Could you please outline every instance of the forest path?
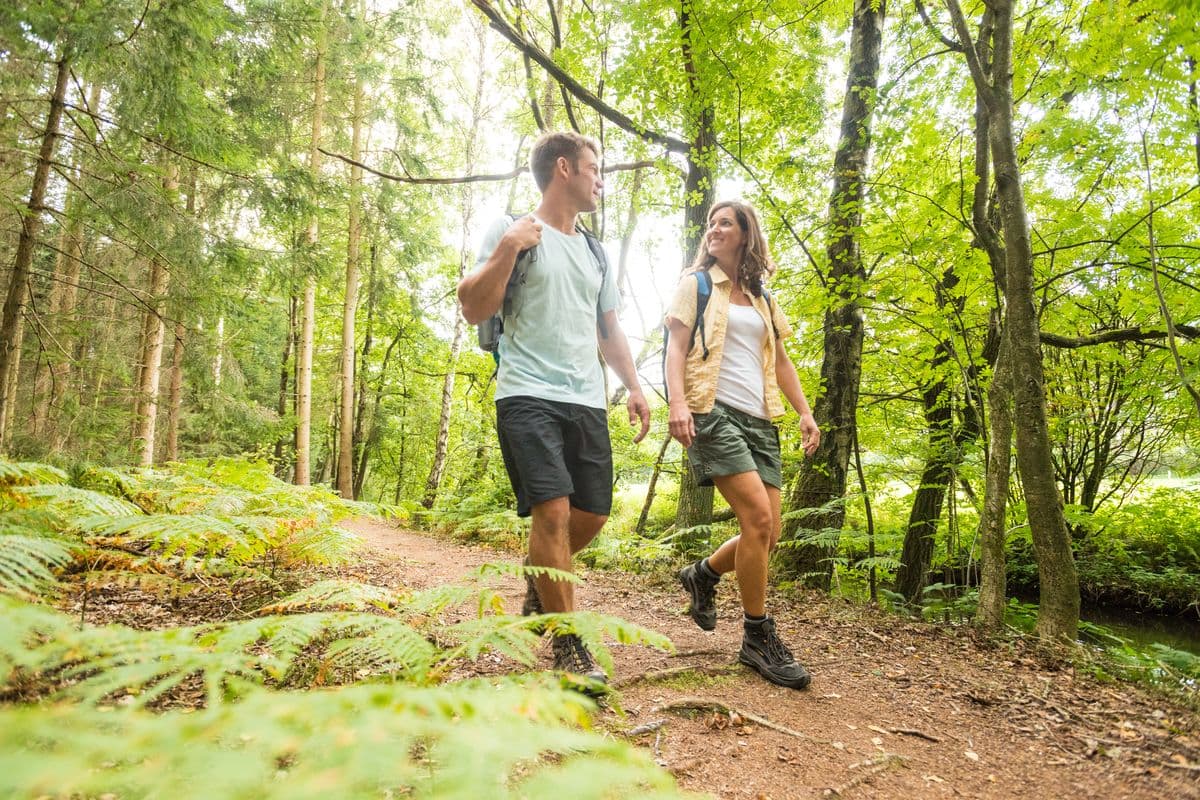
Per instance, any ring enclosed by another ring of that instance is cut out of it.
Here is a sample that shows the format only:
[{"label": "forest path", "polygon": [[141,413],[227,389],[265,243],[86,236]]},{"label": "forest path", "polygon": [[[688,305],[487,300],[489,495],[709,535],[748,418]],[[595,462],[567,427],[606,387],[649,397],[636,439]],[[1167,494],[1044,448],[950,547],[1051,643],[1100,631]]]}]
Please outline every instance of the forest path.
[{"label": "forest path", "polygon": [[[736,662],[741,626],[734,581],[720,584],[718,630],[704,633],[685,615],[686,598],[676,585],[626,573],[582,571],[576,606],[619,616],[669,636],[678,650],[674,656],[641,646],[611,646],[624,718],[609,709],[601,713],[596,724],[620,736],[641,725],[652,730],[634,737],[686,788],[726,798],[1055,798],[1200,798],[1200,722],[1193,713],[1127,685],[1101,682],[1036,658],[1023,643],[988,645],[966,630],[918,624],[814,595],[788,609],[774,597],[769,603],[782,636],[814,676],[809,690],[795,691],[772,686]],[[485,562],[516,561],[515,555],[404,530],[362,518],[344,525],[366,541],[357,564],[342,570],[347,578],[418,589],[465,581],[465,575]],[[507,609],[519,610],[525,584],[512,579],[501,591]],[[479,673],[512,671],[514,663],[489,655],[475,665]],[[538,668],[550,668],[549,645],[544,643]]]}]

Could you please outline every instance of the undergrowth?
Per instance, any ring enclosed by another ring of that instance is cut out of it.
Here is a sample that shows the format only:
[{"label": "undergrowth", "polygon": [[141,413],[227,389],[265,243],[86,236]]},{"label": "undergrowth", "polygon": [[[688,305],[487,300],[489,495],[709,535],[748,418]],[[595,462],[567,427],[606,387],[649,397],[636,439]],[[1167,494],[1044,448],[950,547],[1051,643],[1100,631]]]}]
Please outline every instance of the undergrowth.
[{"label": "undergrowth", "polygon": [[[465,584],[412,592],[332,579],[282,593],[306,564],[337,563],[351,555],[357,539],[336,525],[339,518],[381,509],[346,502],[324,489],[291,487],[274,479],[265,465],[226,459],[153,469],[79,469],[71,474],[43,465],[0,462],[0,796],[411,797],[682,798],[672,779],[637,748],[590,730],[596,703],[552,675],[519,670],[534,663],[543,630],[577,632],[611,670],[606,640],[670,648],[665,637],[611,616],[582,613],[519,617],[506,614],[494,584],[523,568],[487,564]],[[250,584],[270,598],[236,618],[154,630],[88,623],[59,609],[97,592],[135,589],[157,595],[245,591]],[[501,654],[518,667],[507,677],[451,682],[454,669],[487,653]],[[447,623],[448,611],[470,608],[466,621]]]}]

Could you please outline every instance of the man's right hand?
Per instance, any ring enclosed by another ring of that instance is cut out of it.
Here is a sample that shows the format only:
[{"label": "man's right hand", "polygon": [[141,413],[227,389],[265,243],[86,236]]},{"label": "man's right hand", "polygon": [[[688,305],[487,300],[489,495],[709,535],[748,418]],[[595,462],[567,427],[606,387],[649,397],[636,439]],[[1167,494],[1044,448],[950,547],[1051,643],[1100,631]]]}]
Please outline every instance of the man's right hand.
[{"label": "man's right hand", "polygon": [[504,233],[502,239],[506,240],[516,248],[518,253],[534,248],[540,243],[542,236],[542,223],[531,214],[515,220]]}]

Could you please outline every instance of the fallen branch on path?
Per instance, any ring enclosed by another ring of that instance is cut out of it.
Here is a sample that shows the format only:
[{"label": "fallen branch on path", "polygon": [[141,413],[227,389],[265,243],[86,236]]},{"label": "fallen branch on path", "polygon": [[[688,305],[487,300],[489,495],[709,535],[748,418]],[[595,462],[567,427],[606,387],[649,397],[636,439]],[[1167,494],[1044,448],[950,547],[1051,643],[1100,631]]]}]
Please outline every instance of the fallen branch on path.
[{"label": "fallen branch on path", "polygon": [[817,743],[831,745],[831,740],[818,738],[792,729],[755,714],[729,706],[721,702],[709,699],[692,697],[687,697],[655,707],[654,711],[663,712],[671,712],[691,710],[724,713],[731,716],[736,715],[761,727],[789,735],[802,740]]},{"label": "fallen branch on path", "polygon": [[890,732],[894,734],[910,736],[924,739],[936,743],[940,743],[941,739],[935,736],[926,733],[917,729],[903,728],[890,728]]},{"label": "fallen branch on path", "polygon": [[631,738],[660,729],[666,723],[666,719],[655,720],[635,727],[629,730],[626,735]]}]

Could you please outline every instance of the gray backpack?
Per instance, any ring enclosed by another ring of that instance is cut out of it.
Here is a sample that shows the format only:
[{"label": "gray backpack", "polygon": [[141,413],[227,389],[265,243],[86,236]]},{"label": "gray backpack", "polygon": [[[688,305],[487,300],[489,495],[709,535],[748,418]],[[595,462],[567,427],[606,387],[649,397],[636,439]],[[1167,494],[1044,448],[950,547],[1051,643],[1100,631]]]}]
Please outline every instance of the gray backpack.
[{"label": "gray backpack", "polygon": [[[476,325],[479,349],[493,354],[498,361],[498,345],[504,329],[504,319],[511,317],[518,297],[523,287],[529,270],[537,261],[540,247],[534,247],[521,251],[518,255],[506,287],[503,301],[499,312]],[[608,262],[602,244],[591,232],[577,224],[575,229],[584,237],[600,271],[602,287],[608,270]],[[599,297],[597,303],[597,322],[602,336],[607,338],[607,332],[599,306]],[[509,216],[514,223],[517,217]]]}]

